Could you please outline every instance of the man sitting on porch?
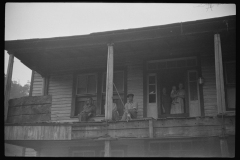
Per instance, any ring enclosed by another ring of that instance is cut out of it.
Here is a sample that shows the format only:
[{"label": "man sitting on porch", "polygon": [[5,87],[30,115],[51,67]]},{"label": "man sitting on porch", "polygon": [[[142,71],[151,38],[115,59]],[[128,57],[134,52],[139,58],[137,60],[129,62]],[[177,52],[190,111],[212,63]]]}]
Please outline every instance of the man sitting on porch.
[{"label": "man sitting on porch", "polygon": [[121,120],[127,120],[128,117],[127,117],[129,113],[131,117],[131,119],[136,119],[137,117],[137,115],[138,103],[133,101],[134,94],[128,94],[127,97],[127,103],[125,104],[125,108],[124,113]]},{"label": "man sitting on porch", "polygon": [[92,117],[96,114],[95,113],[96,108],[94,104],[93,103],[93,99],[90,97],[88,97],[84,106],[83,105],[83,110],[80,112],[79,117],[79,121],[87,121]]}]

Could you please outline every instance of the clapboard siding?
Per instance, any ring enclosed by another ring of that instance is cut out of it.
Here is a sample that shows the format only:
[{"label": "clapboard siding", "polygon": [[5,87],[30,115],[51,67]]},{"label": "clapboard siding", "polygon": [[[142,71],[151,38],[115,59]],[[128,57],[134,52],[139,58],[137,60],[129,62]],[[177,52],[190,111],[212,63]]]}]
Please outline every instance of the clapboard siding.
[{"label": "clapboard siding", "polygon": [[217,101],[216,86],[215,63],[214,56],[202,56],[201,59],[201,63],[202,75],[205,81],[203,86],[203,90],[204,108],[205,116],[216,116],[217,114]]},{"label": "clapboard siding", "polygon": [[138,103],[138,118],[142,118],[143,116],[143,61],[141,60],[132,59],[128,59],[126,63],[127,63],[127,93],[133,93],[134,95],[134,101],[137,101]]},{"label": "clapboard siding", "polygon": [[34,72],[33,81],[33,85],[32,96],[39,96],[43,95],[42,92],[43,79],[40,74],[39,74],[36,72]]},{"label": "clapboard siding", "polygon": [[67,74],[69,75],[58,75],[50,76],[48,93],[51,95],[52,95],[51,120],[53,121],[66,120],[70,120],[71,108],[72,95],[72,91],[73,75],[71,75]]},{"label": "clapboard siding", "polygon": [[36,151],[35,150],[30,148],[26,148],[25,151],[25,156],[28,157],[35,157],[36,155]]}]

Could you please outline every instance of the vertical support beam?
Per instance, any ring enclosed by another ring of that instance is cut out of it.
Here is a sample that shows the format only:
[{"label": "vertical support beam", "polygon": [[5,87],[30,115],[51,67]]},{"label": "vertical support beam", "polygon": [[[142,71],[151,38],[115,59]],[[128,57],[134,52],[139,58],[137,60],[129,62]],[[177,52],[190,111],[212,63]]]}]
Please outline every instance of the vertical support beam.
[{"label": "vertical support beam", "polygon": [[32,70],[31,80],[30,85],[29,97],[30,96],[32,96],[33,84],[34,76],[34,72],[36,71]]},{"label": "vertical support beam", "polygon": [[153,134],[154,136],[153,131],[153,119],[150,119],[149,122],[149,138],[153,138],[154,137]]},{"label": "vertical support beam", "polygon": [[219,34],[215,34],[214,36],[215,52],[215,60],[216,78],[216,83],[217,97],[218,113],[223,113],[225,110],[225,95],[224,86],[223,69],[222,57],[221,46],[220,36]]},{"label": "vertical support beam", "polygon": [[42,77],[42,82],[43,80],[42,87],[42,95],[45,95],[45,91],[46,81],[46,77]]},{"label": "vertical support beam", "polygon": [[11,53],[10,53],[8,65],[6,80],[5,85],[4,100],[4,119],[5,123],[7,121],[8,107],[8,103],[10,96],[11,87],[12,77],[13,67],[14,59],[14,55]]},{"label": "vertical support beam", "polygon": [[229,154],[227,141],[226,137],[221,137],[220,140],[220,144],[222,157],[229,157]]},{"label": "vertical support beam", "polygon": [[42,95],[48,95],[48,88],[49,78],[50,77],[46,76],[44,77],[43,78],[42,92]]},{"label": "vertical support beam", "polygon": [[106,140],[105,143],[104,156],[105,157],[111,157],[111,144],[110,140]]},{"label": "vertical support beam", "polygon": [[105,120],[112,120],[112,107],[113,99],[112,101],[113,91],[113,77],[114,63],[114,59],[113,44],[108,44],[108,53],[107,66],[106,83],[106,93],[105,110]]}]

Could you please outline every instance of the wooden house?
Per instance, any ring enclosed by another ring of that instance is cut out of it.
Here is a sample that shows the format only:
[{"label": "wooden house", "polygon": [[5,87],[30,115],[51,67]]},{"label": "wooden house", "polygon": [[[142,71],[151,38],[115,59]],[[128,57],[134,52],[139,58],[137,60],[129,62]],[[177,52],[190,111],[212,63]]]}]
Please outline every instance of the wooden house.
[{"label": "wooden house", "polygon": [[[34,149],[38,156],[52,156],[57,157],[68,156],[97,156],[152,157],[235,157],[235,118],[236,96],[236,15],[216,18],[207,19],[149,27],[93,33],[87,35],[37,39],[5,41],[5,49],[10,54],[5,94],[5,143]],[[31,88],[29,97],[25,97],[9,100],[9,92],[14,56],[32,70]],[[163,87],[169,96],[174,85],[178,88],[179,83],[182,83],[185,94],[183,110],[180,114],[165,113],[162,108],[163,102]],[[138,101],[138,109],[137,118],[129,121],[111,121],[111,103],[112,99],[117,105],[118,111],[121,117],[124,111],[124,107],[121,100],[126,103],[128,93],[134,93],[134,101]],[[96,108],[96,115],[89,122],[79,122],[77,115],[81,111],[87,97],[92,97]],[[106,113],[104,107],[107,103]]]}]

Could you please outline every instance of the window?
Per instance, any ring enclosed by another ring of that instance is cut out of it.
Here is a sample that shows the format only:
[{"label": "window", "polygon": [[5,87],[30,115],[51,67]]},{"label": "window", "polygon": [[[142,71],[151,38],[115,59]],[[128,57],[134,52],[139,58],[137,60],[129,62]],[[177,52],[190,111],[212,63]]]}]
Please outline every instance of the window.
[{"label": "window", "polygon": [[78,78],[77,83],[78,81],[77,86],[77,95],[90,94],[96,94],[97,88],[96,89],[97,85],[96,81],[97,83],[96,75],[94,74],[90,74],[88,75],[79,75]]},{"label": "window", "polygon": [[[73,116],[77,116],[82,110],[87,98],[90,97],[93,99],[93,102],[96,107],[96,115],[103,115],[105,114],[104,110],[106,91],[106,72],[92,72],[94,73],[80,74],[76,75],[75,84],[75,89],[74,94],[75,98],[72,112]],[[116,103],[120,117],[123,113],[124,105],[124,96],[126,91],[124,89],[125,82],[124,81],[124,71],[114,71],[114,83],[116,87],[116,89],[113,85],[113,102]],[[122,98],[120,99],[117,93],[117,90],[120,96]]]},{"label": "window", "polygon": [[87,97],[91,97],[95,106],[97,105],[97,75],[95,74],[80,74],[82,75],[78,75],[77,78],[76,95],[77,95],[76,100],[76,104],[74,116],[77,116],[83,109],[83,107],[87,98]]},{"label": "window", "polygon": [[[115,73],[114,71],[113,84],[114,82],[115,86],[113,86],[113,102],[116,103],[118,110],[120,116],[122,116],[124,108],[124,76],[124,72],[122,71],[116,71]],[[104,107],[105,103],[106,93],[106,73],[103,74],[102,93],[102,99],[101,110],[101,114],[104,115],[105,113]],[[119,97],[120,94],[121,100]],[[117,91],[116,89],[117,87]],[[117,94],[119,93],[119,95]],[[118,93],[117,92],[118,90]]]},{"label": "window", "polygon": [[156,76],[155,74],[151,74],[150,76],[149,74],[148,81],[148,103],[156,103]]},{"label": "window", "polygon": [[235,110],[236,104],[236,62],[225,62],[224,65],[224,71],[225,85],[225,89],[226,105],[226,111],[228,111]]}]

